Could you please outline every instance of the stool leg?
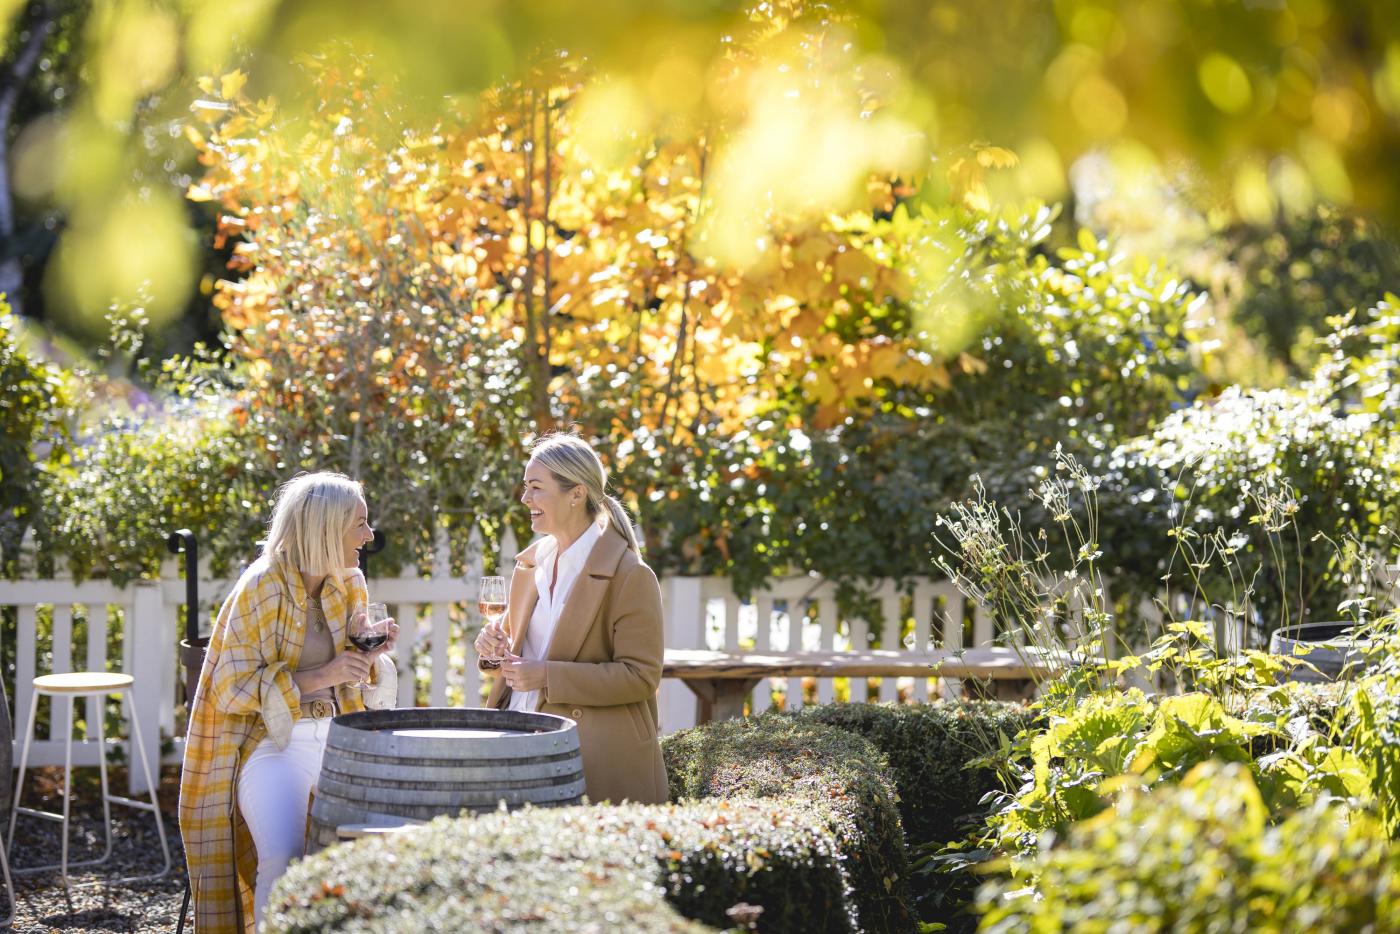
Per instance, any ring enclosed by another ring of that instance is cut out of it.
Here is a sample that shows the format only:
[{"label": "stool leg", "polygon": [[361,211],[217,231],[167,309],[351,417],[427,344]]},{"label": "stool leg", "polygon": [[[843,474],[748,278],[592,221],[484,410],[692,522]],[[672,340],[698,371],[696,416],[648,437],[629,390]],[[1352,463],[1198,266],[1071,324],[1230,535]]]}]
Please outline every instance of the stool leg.
[{"label": "stool leg", "polygon": [[131,731],[135,740],[136,750],[141,762],[148,785],[148,791],[164,858],[164,866],[160,872],[149,877],[155,879],[165,876],[171,868],[171,856],[164,828],[157,795],[159,771],[153,777],[145,750],[143,737],[141,731],[131,692],[125,690],[122,695],[127,705],[130,716]]},{"label": "stool leg", "polygon": [[64,784],[63,798],[61,858],[60,865],[62,882],[66,890],[71,886],[68,876],[69,826],[71,802],[72,742],[71,726],[73,719],[74,700],[71,694],[65,696],[68,716],[67,721],[70,726],[69,736],[64,737],[65,745]]},{"label": "stool leg", "polygon": [[28,723],[20,758],[19,769],[17,774],[9,828],[6,844],[7,852],[13,848],[13,841],[16,823],[23,791],[25,774],[30,747],[34,732],[37,713],[38,691],[32,691]]},{"label": "stool leg", "polygon": [[102,856],[93,862],[97,864],[105,862],[111,855],[113,843],[111,824],[110,800],[106,757],[105,734],[105,709],[106,695],[87,695],[85,699],[89,730],[91,729],[95,713],[97,748],[98,752],[101,799],[104,819],[105,847]]}]

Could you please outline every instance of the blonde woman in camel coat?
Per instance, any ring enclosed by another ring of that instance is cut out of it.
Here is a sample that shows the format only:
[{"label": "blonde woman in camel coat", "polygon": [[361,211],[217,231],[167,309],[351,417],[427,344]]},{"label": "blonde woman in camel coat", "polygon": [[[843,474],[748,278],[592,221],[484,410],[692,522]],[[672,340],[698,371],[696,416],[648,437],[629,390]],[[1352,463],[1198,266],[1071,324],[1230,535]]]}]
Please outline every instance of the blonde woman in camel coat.
[{"label": "blonde woman in camel coat", "polygon": [[530,510],[532,530],[544,536],[517,557],[503,626],[485,626],[475,642],[483,670],[500,670],[487,702],[492,707],[557,714],[577,721],[588,797],[594,801],[661,803],[667,800],[667,780],[659,742],[656,694],[662,670],[663,626],[660,589],[654,573],[642,560],[633,530],[622,505],[606,493],[606,472],[593,450],[576,435],[548,435],[534,446],[525,474],[522,502]]}]

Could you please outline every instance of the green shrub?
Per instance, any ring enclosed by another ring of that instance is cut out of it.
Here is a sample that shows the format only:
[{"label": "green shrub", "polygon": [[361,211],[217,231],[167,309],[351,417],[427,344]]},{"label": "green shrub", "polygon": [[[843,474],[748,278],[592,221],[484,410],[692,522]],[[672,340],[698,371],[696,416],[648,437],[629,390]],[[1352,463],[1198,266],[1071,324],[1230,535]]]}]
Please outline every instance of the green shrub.
[{"label": "green shrub", "polygon": [[243,445],[222,416],[189,409],[153,417],[134,425],[112,422],[74,451],[72,463],[51,474],[47,496],[48,523],[37,539],[43,550],[64,556],[74,577],[106,577],[120,584],[134,578],[158,574],[161,561],[167,558],[165,536],[179,527],[194,529],[203,546],[202,554],[213,557],[215,572],[226,572],[238,559],[249,559],[266,526],[265,503],[256,500],[245,467]]},{"label": "green shrub", "polygon": [[994,769],[971,763],[994,755],[1003,743],[1032,725],[1036,716],[1024,705],[988,701],[915,705],[877,704],[838,704],[807,707],[794,715],[798,720],[819,722],[858,734],[869,740],[888,759],[891,777],[898,792],[898,805],[906,839],[911,847],[953,841],[965,833],[969,819],[977,819],[987,810],[981,799],[990,792],[1004,790]]},{"label": "green shrub", "polygon": [[1400,420],[1400,297],[1388,292],[1384,298],[1362,313],[1349,313],[1341,318],[1336,327],[1325,339],[1329,355],[1318,367],[1318,376],[1332,391],[1333,402],[1350,410],[1364,412],[1378,417],[1391,430]]},{"label": "green shrub", "polygon": [[673,734],[663,741],[672,800],[748,798],[775,799],[809,808],[815,820],[832,834],[848,874],[861,931],[908,931],[914,927],[908,884],[908,865],[894,790],[884,756],[861,737],[839,729],[775,714],[761,717],[717,722]]},{"label": "green shrub", "polygon": [[1006,790],[995,769],[978,761],[992,760],[1012,739],[1035,722],[1035,713],[1023,705],[989,701],[916,705],[837,704],[808,707],[794,715],[800,720],[819,722],[858,734],[869,740],[888,759],[911,861],[910,888],[914,906],[921,921],[945,924],[949,930],[972,930],[976,920],[969,912],[980,877],[959,863],[934,857],[943,846],[981,829],[989,807],[983,798]]},{"label": "green shrub", "polygon": [[1127,784],[1147,788],[1178,783],[1204,761],[1237,762],[1252,771],[1269,808],[1278,814],[1329,795],[1352,797],[1363,794],[1365,785],[1356,756],[1340,745],[1344,689],[1275,681],[1287,667],[1278,657],[1252,651],[1217,659],[1212,652],[1210,634],[1203,623],[1169,623],[1168,632],[1141,655],[1108,663],[1104,672],[1170,673],[1176,684],[1196,687],[1187,693],[1147,694],[1138,689],[1105,689],[1088,680],[1054,682],[1038,702],[1044,723],[1018,736],[1004,754],[1018,790],[1004,797],[988,820],[988,841],[997,853],[1027,855],[1067,831],[1072,824],[1093,817],[1112,805],[1116,791]]},{"label": "green shrub", "polygon": [[[789,808],[781,802],[727,801],[674,806],[594,806],[438,819],[422,830],[333,847],[293,865],[274,890],[264,924],[267,931],[295,934],[330,931],[394,934],[409,931],[496,931],[523,928],[540,932],[706,931],[735,924],[724,912],[740,904],[765,906],[758,923],[761,930],[851,932],[840,854],[802,808]],[[774,917],[770,909],[791,904],[798,917]]]},{"label": "green shrub", "polygon": [[1130,931],[1219,932],[1400,931],[1400,861],[1375,820],[1365,812],[1349,811],[1336,801],[1320,801],[1270,827],[1268,810],[1246,767],[1206,763],[1193,770],[1179,786],[1166,786],[1148,794],[1129,788],[1103,813],[1070,829],[1062,844],[1042,850],[1020,866],[1021,874],[989,884],[978,899],[985,914],[982,930],[989,932]]},{"label": "green shrub", "polygon": [[1367,658],[1367,667],[1350,692],[1348,717],[1344,725],[1344,735],[1361,763],[1381,821],[1392,838],[1400,839],[1400,739],[1400,654],[1400,614],[1393,614],[1376,622],[1364,647]]},{"label": "green shrub", "polygon": [[43,468],[60,461],[65,451],[68,432],[67,419],[71,404],[62,372],[31,354],[25,344],[21,320],[12,313],[4,297],[0,294],[0,570],[13,576],[18,570],[19,550],[27,529],[36,527],[43,531]]},{"label": "green shrub", "polygon": [[1320,347],[1316,338],[1327,333],[1329,317],[1351,308],[1365,308],[1400,279],[1400,251],[1382,229],[1361,217],[1350,215],[1333,206],[1319,203],[1300,215],[1282,218],[1268,226],[1238,224],[1222,232],[1230,260],[1237,266],[1240,295],[1231,316],[1295,377],[1304,375],[1315,365]]},{"label": "green shrub", "polygon": [[[1174,589],[1196,594],[1212,604],[1246,607],[1262,638],[1283,624],[1338,619],[1341,603],[1354,595],[1358,549],[1382,549],[1400,517],[1400,437],[1385,429],[1376,413],[1335,413],[1325,386],[1315,385],[1301,390],[1253,391],[1228,390],[1209,404],[1183,410],[1166,419],[1151,435],[1117,449],[1112,467],[1139,475],[1141,489],[1167,487],[1166,507],[1179,517],[1175,543],[1160,541],[1161,569],[1173,574]],[[1117,548],[1116,542],[1104,541],[1105,549]]]}]

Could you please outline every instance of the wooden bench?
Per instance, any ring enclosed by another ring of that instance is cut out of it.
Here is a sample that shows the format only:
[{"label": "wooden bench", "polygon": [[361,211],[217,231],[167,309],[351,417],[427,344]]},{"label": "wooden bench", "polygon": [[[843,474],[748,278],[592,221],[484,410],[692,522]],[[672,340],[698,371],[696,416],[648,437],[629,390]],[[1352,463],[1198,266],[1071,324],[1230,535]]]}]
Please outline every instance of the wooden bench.
[{"label": "wooden bench", "polygon": [[744,705],[754,687],[764,679],[774,677],[949,677],[987,684],[993,697],[1012,699],[1030,696],[1036,681],[1064,666],[1031,650],[1007,648],[980,648],[957,651],[938,650],[923,653],[883,650],[856,652],[738,653],[704,650],[666,650],[663,663],[663,676],[681,679],[698,698],[697,722],[742,716]]}]

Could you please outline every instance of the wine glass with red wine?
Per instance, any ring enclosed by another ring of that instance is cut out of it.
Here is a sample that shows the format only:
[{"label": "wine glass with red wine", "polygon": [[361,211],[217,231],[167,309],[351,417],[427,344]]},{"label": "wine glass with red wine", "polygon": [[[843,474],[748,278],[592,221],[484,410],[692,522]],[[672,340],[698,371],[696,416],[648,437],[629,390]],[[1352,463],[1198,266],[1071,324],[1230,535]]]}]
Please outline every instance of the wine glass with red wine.
[{"label": "wine glass with red wine", "polygon": [[[350,632],[349,640],[354,647],[363,652],[370,652],[382,646],[388,639],[388,623],[390,619],[386,605],[382,603],[370,603],[367,607],[366,615],[359,628]],[[351,686],[359,688],[369,687],[368,682],[361,681]]]}]

